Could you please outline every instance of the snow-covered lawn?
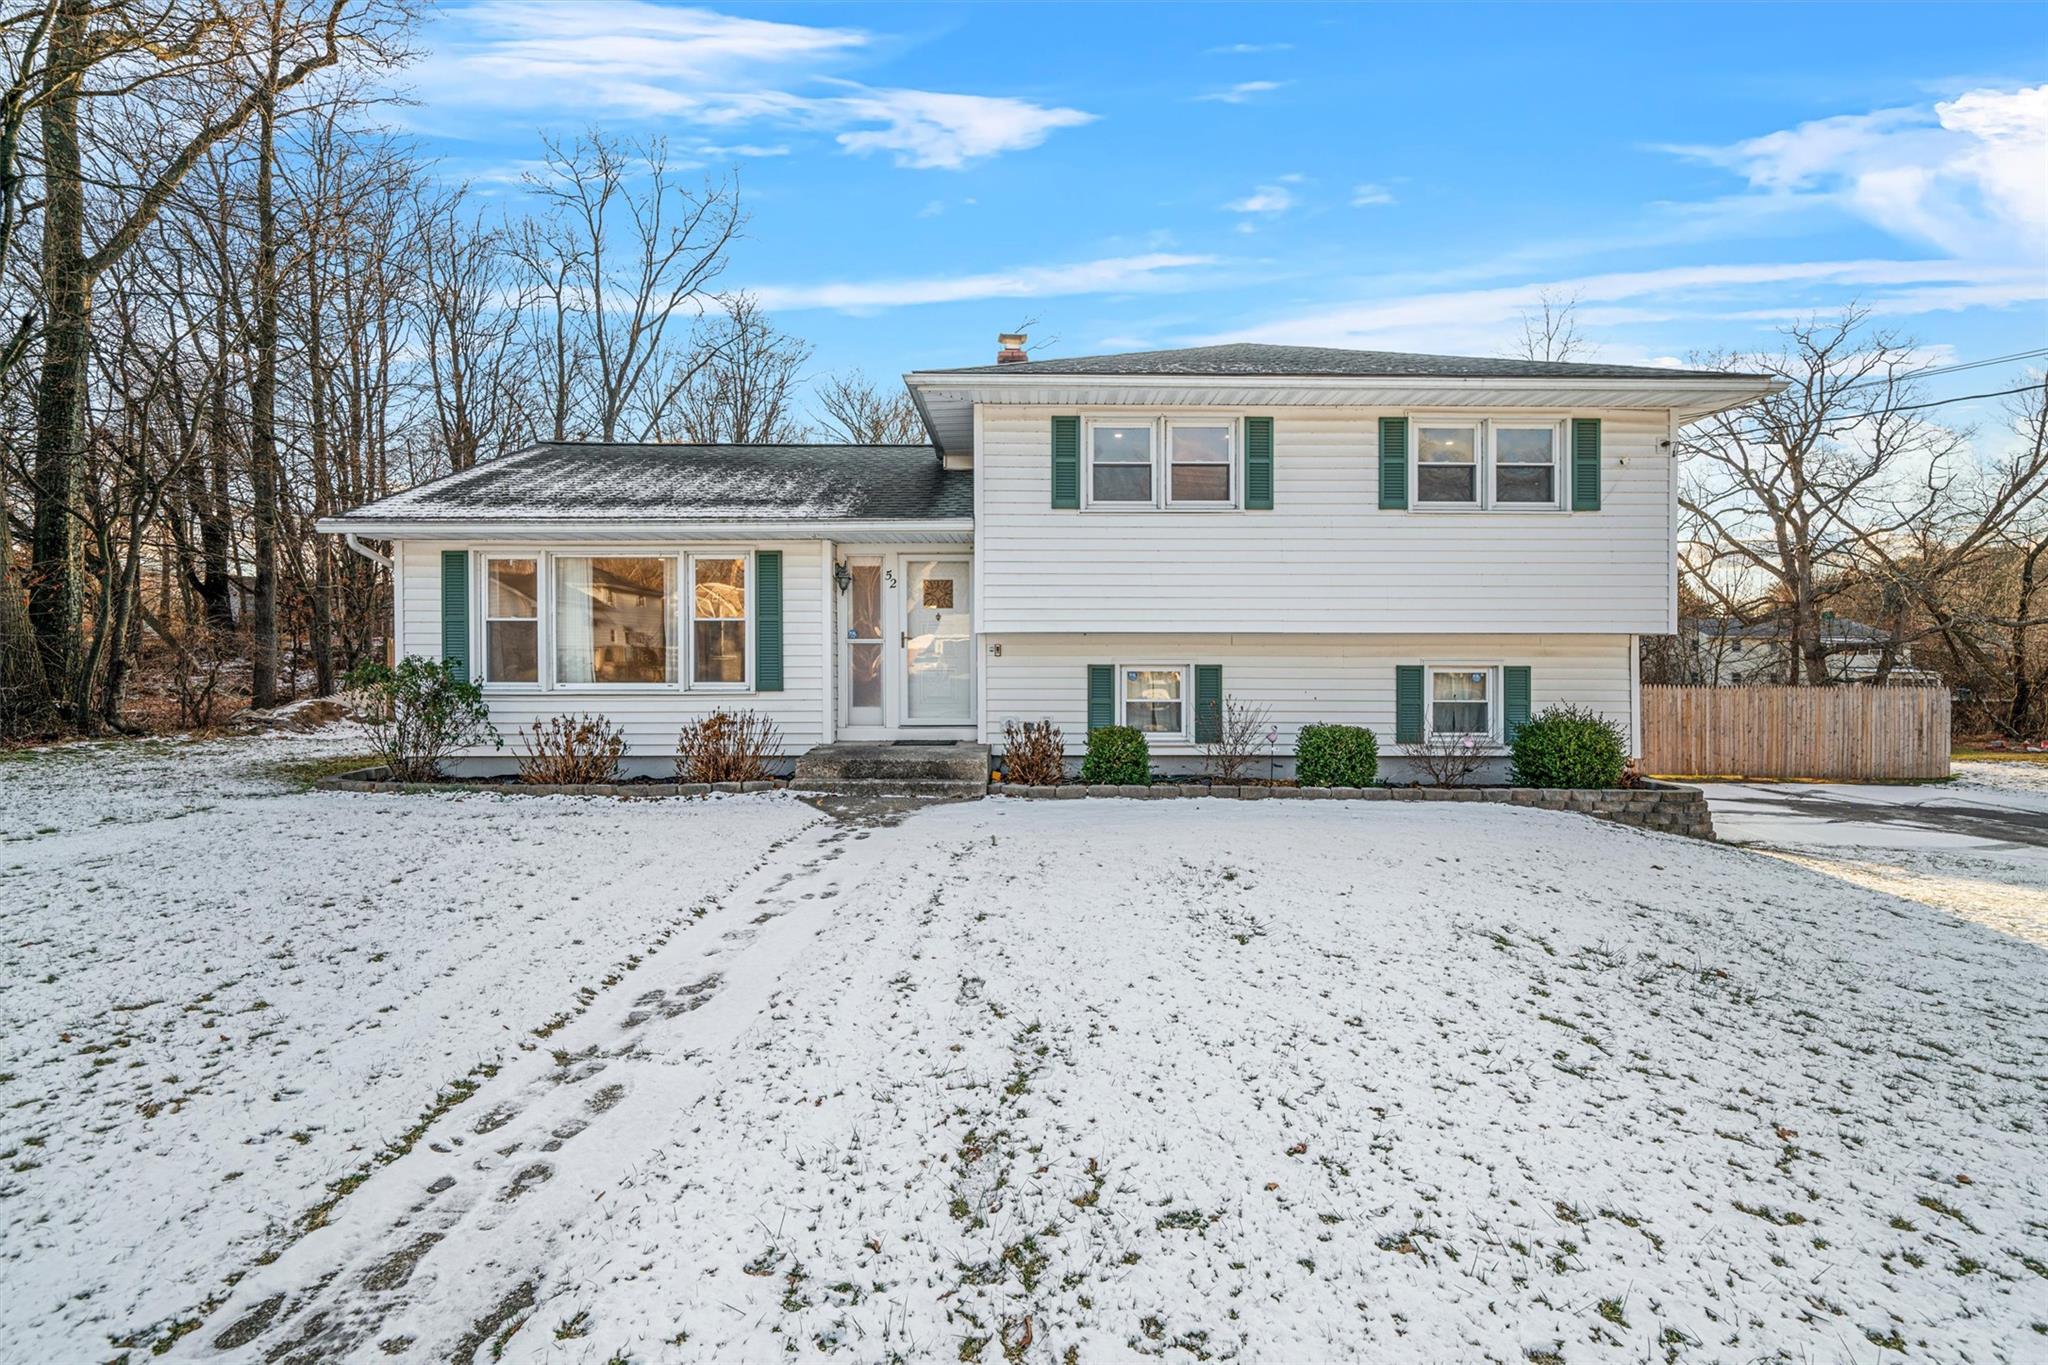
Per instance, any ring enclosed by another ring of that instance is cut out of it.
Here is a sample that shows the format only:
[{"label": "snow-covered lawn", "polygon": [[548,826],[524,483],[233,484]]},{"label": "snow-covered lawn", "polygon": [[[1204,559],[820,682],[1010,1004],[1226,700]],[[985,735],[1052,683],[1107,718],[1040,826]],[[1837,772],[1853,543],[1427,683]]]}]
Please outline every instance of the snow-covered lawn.
[{"label": "snow-covered lawn", "polygon": [[[989,801],[921,811],[894,825],[815,825],[542,1048],[510,1056],[497,1076],[273,1263],[255,1270],[174,1356],[275,1360],[1009,1360],[1737,1361],[2039,1361],[2048,1349],[2048,952],[1952,916],[1749,852],[1642,833],[1561,814],[1457,804]],[[530,900],[579,884],[536,859]],[[550,811],[549,855],[581,825]]]},{"label": "snow-covered lawn", "polygon": [[107,1360],[110,1338],[150,1340],[287,1239],[334,1184],[361,1170],[441,1095],[458,1097],[551,1020],[575,1013],[624,964],[653,951],[818,814],[786,797],[720,799],[691,806],[542,799],[360,797],[305,792],[275,765],[361,750],[349,734],[334,737],[90,746],[0,761],[0,1248],[0,1359],[58,1362]]}]

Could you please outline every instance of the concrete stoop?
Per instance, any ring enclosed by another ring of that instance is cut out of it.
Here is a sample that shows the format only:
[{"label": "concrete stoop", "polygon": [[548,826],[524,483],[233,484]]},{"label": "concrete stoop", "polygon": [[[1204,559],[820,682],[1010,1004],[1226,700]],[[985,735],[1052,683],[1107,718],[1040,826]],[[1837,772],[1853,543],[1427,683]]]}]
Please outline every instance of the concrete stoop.
[{"label": "concrete stoop", "polygon": [[966,797],[983,795],[987,790],[991,756],[989,746],[964,742],[914,743],[844,741],[812,748],[797,760],[791,790],[849,794],[892,794]]}]

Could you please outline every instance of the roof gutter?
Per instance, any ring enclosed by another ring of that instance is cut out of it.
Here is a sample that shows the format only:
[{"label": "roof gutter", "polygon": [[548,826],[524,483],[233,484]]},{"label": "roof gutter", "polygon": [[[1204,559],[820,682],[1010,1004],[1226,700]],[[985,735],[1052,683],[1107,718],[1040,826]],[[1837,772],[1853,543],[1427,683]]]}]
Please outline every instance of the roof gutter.
[{"label": "roof gutter", "polygon": [[442,536],[514,538],[549,536],[588,539],[643,539],[657,535],[692,540],[817,540],[867,536],[890,536],[913,542],[936,535],[973,534],[972,518],[917,520],[891,519],[726,520],[648,519],[600,515],[533,518],[360,518],[349,516],[315,521],[317,532],[344,535],[353,549],[360,537],[421,539]]}]

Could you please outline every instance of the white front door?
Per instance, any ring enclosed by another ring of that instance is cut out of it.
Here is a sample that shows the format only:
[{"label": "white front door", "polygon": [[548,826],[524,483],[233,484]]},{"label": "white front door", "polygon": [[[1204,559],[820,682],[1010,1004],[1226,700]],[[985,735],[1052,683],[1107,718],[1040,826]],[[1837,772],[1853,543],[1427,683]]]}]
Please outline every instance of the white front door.
[{"label": "white front door", "polygon": [[907,557],[902,560],[904,586],[902,648],[904,725],[971,725],[974,719],[974,640],[970,607],[970,559]]}]

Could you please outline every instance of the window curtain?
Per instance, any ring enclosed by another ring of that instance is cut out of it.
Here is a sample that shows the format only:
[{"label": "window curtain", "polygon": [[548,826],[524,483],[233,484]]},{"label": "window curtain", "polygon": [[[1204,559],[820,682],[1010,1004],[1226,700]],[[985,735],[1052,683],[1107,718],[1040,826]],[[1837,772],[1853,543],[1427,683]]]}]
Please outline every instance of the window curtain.
[{"label": "window curtain", "polygon": [[594,681],[594,658],[592,580],[593,562],[587,558],[558,558],[555,562],[555,605],[556,681],[563,684],[585,684]]}]

